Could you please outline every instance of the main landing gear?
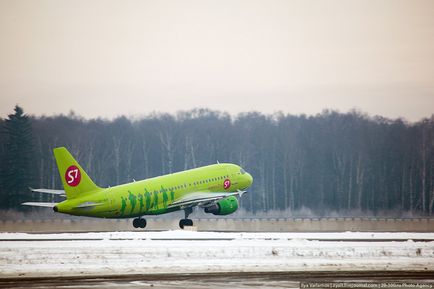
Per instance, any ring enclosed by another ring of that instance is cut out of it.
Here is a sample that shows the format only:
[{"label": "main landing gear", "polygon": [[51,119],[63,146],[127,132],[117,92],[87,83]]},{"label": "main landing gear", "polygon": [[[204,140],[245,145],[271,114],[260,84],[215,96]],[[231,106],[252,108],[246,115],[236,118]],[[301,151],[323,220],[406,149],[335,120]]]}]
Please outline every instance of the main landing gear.
[{"label": "main landing gear", "polygon": [[193,226],[193,222],[190,218],[189,220],[188,217],[192,212],[193,211],[192,207],[191,207],[184,209],[185,214],[185,218],[180,220],[179,225],[180,228],[183,229],[184,229],[185,226]]},{"label": "main landing gear", "polygon": [[147,223],[145,219],[138,217],[140,218],[136,218],[133,220],[133,224],[134,228],[145,228]]}]

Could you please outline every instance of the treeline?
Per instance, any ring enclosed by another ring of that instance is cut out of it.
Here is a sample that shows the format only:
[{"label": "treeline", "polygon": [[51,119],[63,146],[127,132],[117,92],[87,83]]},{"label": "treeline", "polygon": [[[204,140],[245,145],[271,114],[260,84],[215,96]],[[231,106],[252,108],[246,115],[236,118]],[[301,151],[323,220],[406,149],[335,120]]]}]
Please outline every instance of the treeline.
[{"label": "treeline", "polygon": [[[48,117],[28,117],[32,130],[31,135],[24,137],[32,143],[32,155],[29,167],[24,173],[29,177],[27,181],[29,186],[48,188],[62,188],[52,152],[52,148],[66,146],[99,186],[109,186],[219,162],[231,162],[239,164],[252,174],[255,182],[247,195],[243,196],[241,207],[250,212],[259,213],[273,210],[289,213],[306,207],[320,215],[326,215],[331,211],[376,214],[380,211],[410,213],[414,215],[433,215],[434,205],[434,116],[416,123],[408,123],[400,119],[392,120],[380,117],[371,117],[357,111],[342,113],[334,111],[325,111],[314,116],[281,114],[265,115],[257,112],[245,113],[232,117],[225,113],[203,109],[197,109],[175,114],[151,114],[138,119],[119,117],[113,120],[93,119],[87,120],[73,114]],[[9,166],[13,165],[10,160],[10,128],[6,130],[8,119],[2,119],[0,123],[2,130],[0,145],[2,179],[0,183],[2,206],[19,208],[18,203],[29,199],[30,193],[22,188],[11,195],[8,183],[13,176],[6,177]],[[51,196],[34,196],[33,201],[50,201]]]}]

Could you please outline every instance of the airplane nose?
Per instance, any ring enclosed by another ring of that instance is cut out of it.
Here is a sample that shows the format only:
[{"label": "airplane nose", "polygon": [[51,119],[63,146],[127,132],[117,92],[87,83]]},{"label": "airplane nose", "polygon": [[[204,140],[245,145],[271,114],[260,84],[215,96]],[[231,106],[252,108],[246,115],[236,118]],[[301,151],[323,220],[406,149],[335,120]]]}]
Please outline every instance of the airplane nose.
[{"label": "airplane nose", "polygon": [[248,173],[246,173],[246,177],[248,185],[249,186],[251,186],[253,182],[253,177]]}]

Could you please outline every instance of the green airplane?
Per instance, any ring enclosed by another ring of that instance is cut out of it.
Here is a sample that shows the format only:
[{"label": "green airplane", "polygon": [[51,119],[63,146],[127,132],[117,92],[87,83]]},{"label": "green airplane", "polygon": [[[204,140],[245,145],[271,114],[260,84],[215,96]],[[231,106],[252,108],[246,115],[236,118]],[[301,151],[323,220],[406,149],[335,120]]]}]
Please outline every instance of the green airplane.
[{"label": "green airplane", "polygon": [[187,226],[193,226],[193,221],[187,217],[192,213],[193,207],[197,206],[204,209],[205,213],[211,213],[215,215],[227,215],[235,212],[238,208],[239,204],[238,200],[252,184],[253,180],[252,176],[239,166],[228,163],[221,163],[138,181],[107,188],[101,188],[95,184],[65,147],[54,148],[54,154],[64,190],[42,189],[30,189],[35,192],[62,195],[67,199],[59,203],[26,202],[22,205],[45,207],[51,207],[56,212],[79,216],[83,216],[103,218],[134,218],[133,223],[134,228],[146,228],[146,220],[142,216],[164,214],[179,210],[184,210],[185,218],[180,220],[179,225],[181,229]]}]

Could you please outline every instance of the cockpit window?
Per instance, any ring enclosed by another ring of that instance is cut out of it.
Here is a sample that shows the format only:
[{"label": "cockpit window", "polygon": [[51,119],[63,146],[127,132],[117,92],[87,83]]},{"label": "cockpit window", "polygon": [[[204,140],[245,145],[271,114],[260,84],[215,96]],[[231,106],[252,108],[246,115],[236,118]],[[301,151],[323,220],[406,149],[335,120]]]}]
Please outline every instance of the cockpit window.
[{"label": "cockpit window", "polygon": [[240,172],[241,174],[245,174],[247,172],[242,168],[241,167]]}]

